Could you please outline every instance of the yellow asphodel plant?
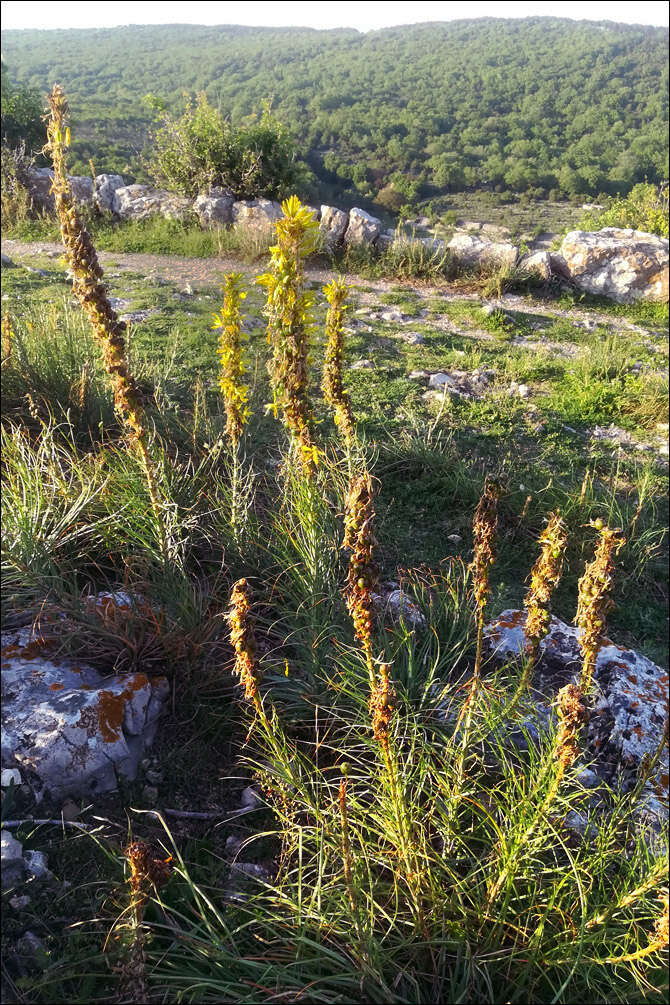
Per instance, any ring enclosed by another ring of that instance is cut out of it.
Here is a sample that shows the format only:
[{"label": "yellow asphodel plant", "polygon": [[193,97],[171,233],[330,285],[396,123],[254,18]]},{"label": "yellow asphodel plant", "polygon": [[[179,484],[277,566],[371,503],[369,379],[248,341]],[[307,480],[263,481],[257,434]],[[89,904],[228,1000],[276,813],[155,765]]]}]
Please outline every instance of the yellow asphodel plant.
[{"label": "yellow asphodel plant", "polygon": [[140,391],[130,372],[126,356],[125,323],[118,318],[110,302],[95,247],[80,217],[71,189],[66,170],[66,151],[70,143],[70,130],[67,124],[69,112],[65,95],[60,85],[55,85],[49,98],[50,114],[47,124],[47,143],[45,149],[51,156],[54,172],[52,189],[67,261],[73,275],[73,290],[88,317],[94,337],[101,349],[102,360],[113,390],[115,409],[124,424],[137,451],[144,471],[160,539],[161,551],[164,558],[167,550],[166,532],[160,505],[154,467],[149,453],[146,420]]},{"label": "yellow asphodel plant", "polygon": [[281,203],[284,216],[275,224],[277,242],[271,250],[270,270],[258,277],[257,282],[267,290],[268,341],[272,348],[270,371],[273,394],[272,410],[276,416],[279,410],[297,448],[299,461],[305,473],[311,477],[320,456],[313,435],[313,419],[308,390],[308,372],[310,341],[314,328],[313,308],[314,298],[306,291],[304,277],[304,259],[317,247],[318,225],[311,210],[302,204],[295,195]]},{"label": "yellow asphodel plant", "polygon": [[218,349],[220,363],[219,386],[224,397],[226,413],[226,432],[236,452],[245,425],[251,414],[248,404],[248,387],[244,382],[245,369],[241,351],[247,339],[242,327],[244,316],[241,311],[241,305],[247,295],[243,288],[244,278],[241,273],[230,273],[224,278],[223,289],[223,304],[220,313],[214,315],[214,329],[220,331]]}]

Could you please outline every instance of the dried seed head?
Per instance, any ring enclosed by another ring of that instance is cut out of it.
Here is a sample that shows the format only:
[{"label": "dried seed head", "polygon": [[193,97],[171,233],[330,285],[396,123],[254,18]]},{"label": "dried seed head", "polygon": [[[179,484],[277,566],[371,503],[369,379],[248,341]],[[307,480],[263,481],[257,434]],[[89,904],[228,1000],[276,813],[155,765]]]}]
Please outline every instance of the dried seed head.
[{"label": "dried seed head", "polygon": [[242,345],[247,340],[242,330],[243,317],[240,307],[247,294],[243,290],[243,276],[239,273],[230,273],[225,277],[223,287],[224,298],[221,312],[215,315],[213,328],[220,329],[218,352],[220,360],[220,371],[219,386],[224,396],[226,413],[226,432],[236,449],[245,425],[251,413],[248,404],[248,388],[243,380],[244,368],[242,357]]},{"label": "dried seed head", "polygon": [[369,710],[372,722],[373,734],[376,740],[384,744],[388,742],[389,727],[394,713],[395,707],[396,692],[391,684],[389,675],[390,665],[382,662],[379,672],[379,678],[369,700]]},{"label": "dried seed head", "polygon": [[4,365],[11,357],[14,338],[14,334],[11,320],[9,315],[5,315],[2,320],[2,365]]},{"label": "dried seed head", "polygon": [[235,583],[231,592],[230,607],[227,617],[230,628],[230,638],[235,654],[235,664],[233,672],[239,676],[241,685],[245,687],[245,698],[257,701],[259,696],[260,673],[256,660],[256,641],[250,614],[250,588],[247,580],[242,578]]},{"label": "dried seed head", "polygon": [[378,571],[373,561],[372,555],[376,542],[373,529],[374,523],[373,490],[370,476],[368,472],[356,477],[350,482],[345,504],[345,531],[343,547],[351,551],[345,595],[347,606],[353,620],[356,637],[369,647],[371,637],[373,604],[371,594],[378,578]]},{"label": "dried seed head", "polygon": [[322,289],[329,305],[326,321],[326,332],[327,342],[324,360],[323,390],[325,399],[334,408],[334,420],[346,443],[350,443],[355,434],[354,419],[349,396],[343,389],[342,368],[343,336],[343,318],[347,307],[344,302],[349,291],[342,277],[338,277]]},{"label": "dried seed head", "polygon": [[164,884],[170,877],[172,870],[170,865],[171,857],[167,859],[162,859],[153,851],[149,845],[142,841],[135,841],[125,848],[124,853],[130,865],[130,883],[132,891],[139,893],[145,891],[148,883],[157,887]]},{"label": "dried seed head", "polygon": [[588,693],[595,668],[597,655],[605,635],[606,616],[613,605],[611,591],[615,567],[614,558],[626,540],[618,529],[612,530],[599,520],[591,524],[600,532],[594,560],[586,565],[585,572],[579,582],[579,590],[576,623],[581,630],[579,644],[584,659],[580,685],[584,693]]},{"label": "dried seed head", "polygon": [[529,650],[536,656],[541,641],[548,633],[551,618],[550,611],[550,602],[552,593],[560,580],[567,541],[566,526],[557,511],[551,516],[547,525],[539,539],[542,551],[532,570],[531,581],[525,600],[525,606],[527,613],[525,632]]},{"label": "dried seed head", "polygon": [[580,749],[578,741],[581,728],[589,720],[588,711],[583,703],[583,696],[579,687],[574,684],[568,684],[559,690],[557,697],[557,709],[559,722],[557,735],[556,752],[559,763],[565,767],[572,765],[579,755]]},{"label": "dried seed head", "polygon": [[68,109],[64,91],[56,84],[48,98],[51,112],[47,125],[47,143],[44,149],[50,154],[54,169],[52,190],[68,264],[74,276],[73,289],[90,321],[94,336],[100,347],[104,366],[111,382],[116,410],[134,437],[141,440],[145,437],[144,411],[139,388],[130,374],[125,356],[125,323],[119,320],[110,303],[96,251],[89,235],[80,217],[72,193],[66,170],[65,151],[69,144]]},{"label": "dried seed head", "polygon": [[470,567],[474,573],[474,594],[478,611],[483,611],[487,602],[489,590],[489,576],[490,570],[495,560],[495,542],[498,519],[497,505],[500,495],[500,486],[488,478],[485,483],[484,490],[476,509],[473,523],[474,541],[474,558]]},{"label": "dried seed head", "polygon": [[670,934],[669,901],[668,893],[666,892],[659,896],[659,900],[663,906],[662,914],[655,920],[654,927],[654,935],[653,939],[658,949],[668,946]]}]

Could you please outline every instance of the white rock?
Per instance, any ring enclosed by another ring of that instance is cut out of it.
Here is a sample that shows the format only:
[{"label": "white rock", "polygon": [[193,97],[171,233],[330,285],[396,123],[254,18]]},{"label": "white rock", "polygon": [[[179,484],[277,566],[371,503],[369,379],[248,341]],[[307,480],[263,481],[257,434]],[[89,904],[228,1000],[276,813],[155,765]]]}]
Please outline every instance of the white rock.
[{"label": "white rock", "polygon": [[533,274],[544,280],[551,279],[551,257],[549,251],[538,251],[534,253],[524,256],[519,263],[519,268],[528,273]]},{"label": "white rock", "polygon": [[104,677],[90,665],[56,654],[57,640],[55,625],[50,636],[44,628],[38,637],[29,627],[2,636],[3,669],[2,756],[5,763],[18,763],[25,777],[35,780],[39,792],[46,790],[57,800],[69,795],[85,797],[116,789],[116,772],[134,780],[139,760],[153,740],[162,706],[169,692],[169,684],[165,678],[149,678],[141,672],[122,677]]},{"label": "white rock", "polygon": [[93,201],[100,212],[113,213],[113,207],[114,193],[119,189],[125,187],[125,181],[121,175],[113,174],[103,174],[96,176],[94,184]]},{"label": "white rock", "polygon": [[349,215],[345,212],[335,207],[325,205],[321,205],[321,211],[320,228],[323,235],[326,247],[331,249],[341,242],[343,238],[349,222]]},{"label": "white rock", "polygon": [[461,542],[463,538],[458,534],[454,533],[447,536],[447,540],[452,543],[457,544]]},{"label": "white rock", "polygon": [[281,205],[276,201],[261,198],[248,201],[237,201],[232,204],[232,215],[234,223],[241,226],[262,231],[270,231],[275,223],[283,216]]},{"label": "white rock", "polygon": [[405,592],[400,589],[393,589],[382,601],[385,613],[390,616],[392,620],[397,621],[402,620],[411,627],[421,627],[425,626],[425,618],[415,603],[409,598]]},{"label": "white rock", "polygon": [[247,786],[243,791],[241,795],[241,807],[256,807],[262,805],[262,800],[257,790],[252,786]]},{"label": "white rock", "polygon": [[447,246],[455,258],[462,266],[491,265],[515,265],[518,255],[518,248],[510,243],[496,243],[484,240],[471,234],[457,233],[452,238]]},{"label": "white rock", "polygon": [[194,201],[194,210],[198,215],[201,226],[208,227],[218,224],[229,224],[233,222],[233,212],[234,196],[220,188],[213,188],[206,194],[201,194]]},{"label": "white rock", "polygon": [[122,219],[133,220],[143,220],[155,215],[159,215],[169,219],[184,219],[193,209],[193,200],[161,190],[155,190],[145,185],[132,185],[118,188],[114,191],[112,199],[112,211]]},{"label": "white rock", "polygon": [[23,857],[26,864],[27,872],[36,879],[49,879],[54,877],[48,867],[48,861],[44,852],[37,850],[26,850]]},{"label": "white rock", "polygon": [[458,386],[457,381],[449,374],[442,372],[437,372],[430,377],[428,388],[435,389],[444,389],[444,388],[457,390]]},{"label": "white rock", "polygon": [[13,782],[16,787],[22,784],[22,780],[21,775],[18,769],[2,769],[1,776],[1,787],[9,787]]},{"label": "white rock", "polygon": [[421,380],[429,378],[430,376],[429,372],[424,370],[417,370],[409,372],[408,378],[414,380]]},{"label": "white rock", "polygon": [[629,229],[605,228],[597,232],[571,231],[565,236],[560,251],[568,270],[571,281],[580,289],[610,298],[620,303],[630,303],[641,300],[668,302],[669,269],[668,240],[655,235]]},{"label": "white rock", "polygon": [[361,359],[351,364],[350,369],[354,370],[365,369],[372,369],[373,365],[372,361],[368,359]]},{"label": "white rock", "polygon": [[7,830],[2,830],[0,837],[1,848],[0,853],[2,888],[5,889],[16,884],[22,880],[25,872],[22,844]]},{"label": "white rock", "polygon": [[530,388],[525,384],[519,384],[517,390],[519,397],[524,398],[529,397],[530,393]]},{"label": "white rock", "polygon": [[387,322],[401,322],[403,319],[403,315],[397,308],[392,308],[381,313],[380,318]]},{"label": "white rock", "polygon": [[377,239],[383,228],[382,222],[377,218],[359,208],[354,208],[350,211],[348,226],[344,235],[345,242],[350,245],[371,244]]},{"label": "white rock", "polygon": [[[594,678],[594,709],[588,728],[589,739],[598,751],[610,750],[622,767],[636,772],[643,758],[653,755],[661,738],[667,705],[668,672],[638,653],[605,640],[597,656]],[[552,616],[548,636],[541,642],[541,665],[543,676],[555,674],[558,687],[568,680],[576,681],[581,672],[581,655],[578,642],[580,631]],[[485,628],[485,637],[491,653],[498,659],[507,659],[522,653],[525,647],[525,610],[506,610]],[[660,819],[667,818],[667,770],[662,763],[656,774],[647,784],[645,789],[646,811]]]}]

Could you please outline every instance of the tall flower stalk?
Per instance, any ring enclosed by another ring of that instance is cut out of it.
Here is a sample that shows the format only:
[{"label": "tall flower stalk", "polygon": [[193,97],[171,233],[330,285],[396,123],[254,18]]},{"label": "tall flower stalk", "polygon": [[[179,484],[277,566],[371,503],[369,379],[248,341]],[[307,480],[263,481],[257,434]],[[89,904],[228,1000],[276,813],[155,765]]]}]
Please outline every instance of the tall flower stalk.
[{"label": "tall flower stalk", "polygon": [[220,365],[219,385],[224,398],[226,414],[226,433],[230,441],[232,454],[231,523],[234,534],[239,534],[240,512],[240,467],[239,444],[245,426],[251,414],[248,402],[249,389],[244,380],[245,369],[242,354],[246,338],[242,328],[244,317],[241,311],[241,305],[247,295],[243,288],[244,278],[241,273],[229,273],[223,280],[223,303],[220,313],[214,315],[214,329],[220,331],[218,349]]},{"label": "tall flower stalk", "polygon": [[473,573],[473,589],[475,602],[477,627],[475,665],[473,675],[473,689],[477,688],[481,675],[481,668],[486,605],[488,601],[490,572],[496,557],[495,550],[498,515],[497,507],[500,494],[500,488],[497,483],[487,478],[482,495],[476,508],[473,525],[474,547],[474,557],[470,567]]},{"label": "tall flower stalk", "polygon": [[322,289],[329,304],[326,321],[326,345],[324,362],[323,390],[325,399],[334,410],[334,421],[346,445],[349,449],[355,437],[355,424],[350,399],[343,386],[342,369],[343,335],[343,322],[348,306],[345,302],[349,289],[341,275]]},{"label": "tall flower stalk", "polygon": [[51,156],[54,172],[52,189],[67,261],[73,276],[73,290],[88,317],[94,337],[101,350],[102,360],[113,390],[115,409],[128,432],[142,464],[160,539],[161,553],[165,559],[167,551],[167,538],[160,503],[154,466],[149,453],[145,414],[139,389],[130,372],[126,356],[125,325],[117,316],[111,305],[95,248],[79,214],[67,176],[66,152],[70,142],[69,113],[66,97],[60,85],[55,85],[49,98],[50,116],[47,123],[47,143],[45,148]]},{"label": "tall flower stalk", "polygon": [[240,683],[244,688],[244,698],[251,702],[259,718],[269,732],[269,724],[262,704],[259,686],[262,676],[256,657],[257,647],[254,629],[250,614],[251,608],[251,589],[246,579],[241,578],[234,585],[231,593],[230,606],[227,618],[230,629],[230,640],[235,653],[235,663],[233,671],[240,679]]},{"label": "tall flower stalk", "polygon": [[276,416],[280,410],[298,453],[299,463],[307,476],[311,477],[318,462],[318,453],[313,430],[314,425],[308,388],[309,343],[315,326],[312,311],[314,299],[305,289],[304,260],[316,247],[319,229],[312,212],[293,195],[282,203],[284,216],[276,223],[277,244],[271,248],[270,270],[256,281],[267,289],[268,341],[272,348],[270,374],[273,391],[272,410]]},{"label": "tall flower stalk", "polygon": [[505,711],[508,716],[525,691],[533,669],[538,659],[541,643],[549,631],[551,620],[550,604],[552,595],[560,580],[567,541],[567,529],[558,512],[553,512],[550,517],[547,525],[539,537],[541,552],[532,569],[530,585],[524,601],[526,612],[525,634],[526,638],[526,657],[516,691],[511,703]]},{"label": "tall flower stalk", "polygon": [[590,690],[595,670],[598,653],[605,636],[606,616],[613,605],[611,594],[616,555],[626,541],[619,530],[613,530],[603,524],[602,520],[598,519],[591,524],[599,533],[594,560],[586,565],[585,571],[577,586],[579,590],[576,623],[581,630],[579,643],[583,659],[580,681],[580,690],[586,695]]},{"label": "tall flower stalk", "polygon": [[375,691],[376,681],[372,648],[372,618],[373,608],[372,591],[378,580],[378,570],[373,560],[373,550],[376,544],[374,533],[374,511],[372,482],[369,472],[351,478],[345,502],[344,535],[343,547],[351,552],[349,562],[345,596],[347,607],[352,618],[356,637],[362,644],[369,676],[371,692]]}]

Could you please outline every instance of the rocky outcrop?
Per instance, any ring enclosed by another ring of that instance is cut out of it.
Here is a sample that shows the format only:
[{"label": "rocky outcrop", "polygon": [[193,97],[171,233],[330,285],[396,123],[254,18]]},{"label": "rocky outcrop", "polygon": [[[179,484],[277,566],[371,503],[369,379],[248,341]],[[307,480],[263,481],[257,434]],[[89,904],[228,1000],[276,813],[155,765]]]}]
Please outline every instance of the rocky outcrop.
[{"label": "rocky outcrop", "polygon": [[143,220],[155,215],[160,215],[169,219],[185,219],[193,210],[193,200],[162,190],[155,190],[145,185],[131,185],[118,188],[114,191],[112,202],[112,210],[121,220]]},{"label": "rocky outcrop", "polygon": [[255,229],[270,229],[273,224],[283,216],[280,204],[275,201],[260,198],[249,201],[237,201],[233,203],[232,210],[233,223]]},{"label": "rocky outcrop", "polygon": [[510,243],[496,243],[471,234],[456,233],[447,245],[455,260],[463,267],[515,265],[518,257],[518,248]]},{"label": "rocky outcrop", "polygon": [[[653,755],[661,739],[668,705],[668,672],[638,653],[606,641],[597,656],[591,714],[586,738],[590,754],[595,758],[594,770],[610,783],[618,776],[626,789],[635,784],[643,758]],[[537,703],[536,720],[549,719],[551,702],[562,685],[577,679],[581,671],[581,658],[578,641],[580,631],[552,616],[549,633],[541,645],[541,658],[533,680],[534,698]],[[522,653],[525,646],[525,611],[507,610],[485,628],[485,635],[490,653],[498,660],[507,660]],[[655,776],[647,783],[644,795],[645,808],[653,817],[667,817],[668,774],[667,761],[663,758]]]},{"label": "rocky outcrop", "polygon": [[551,254],[547,251],[538,251],[534,253],[524,256],[519,262],[519,268],[525,272],[546,281],[550,279],[552,274],[551,259]]},{"label": "rocky outcrop", "polygon": [[88,798],[117,788],[117,773],[135,779],[139,762],[152,742],[161,710],[170,688],[165,678],[148,678],[144,673],[104,677],[93,667],[59,655],[56,630],[46,636],[25,628],[2,636],[2,764],[7,768],[19,768],[38,798],[46,791],[56,799],[69,795]]},{"label": "rocky outcrop", "polygon": [[233,212],[234,196],[222,188],[214,187],[206,194],[199,195],[194,202],[194,209],[198,216],[201,226],[208,228],[219,225],[226,225],[233,222]]},{"label": "rocky outcrop", "polygon": [[350,211],[348,225],[344,234],[345,243],[350,245],[373,244],[382,231],[383,225],[379,219],[358,208],[354,208]]},{"label": "rocky outcrop", "polygon": [[114,174],[102,174],[95,177],[93,199],[96,208],[103,213],[112,213],[114,194],[118,189],[125,187],[125,182],[122,176]]},{"label": "rocky outcrop", "polygon": [[571,231],[564,238],[560,251],[573,284],[588,293],[601,295],[622,303],[631,303],[640,300],[668,302],[668,240],[655,235],[628,229],[606,228],[596,232]]},{"label": "rocky outcrop", "polygon": [[349,222],[349,217],[347,213],[334,207],[326,205],[321,205],[321,213],[320,228],[324,238],[324,242],[327,248],[331,249],[340,244],[343,238]]},{"label": "rocky outcrop", "polygon": [[[29,193],[35,205],[41,209],[52,211],[56,208],[52,192],[53,170],[48,168],[30,168],[26,174],[26,185]],[[94,185],[93,178],[86,176],[75,176],[67,175],[75,201],[81,204],[90,205],[93,201]]]}]

